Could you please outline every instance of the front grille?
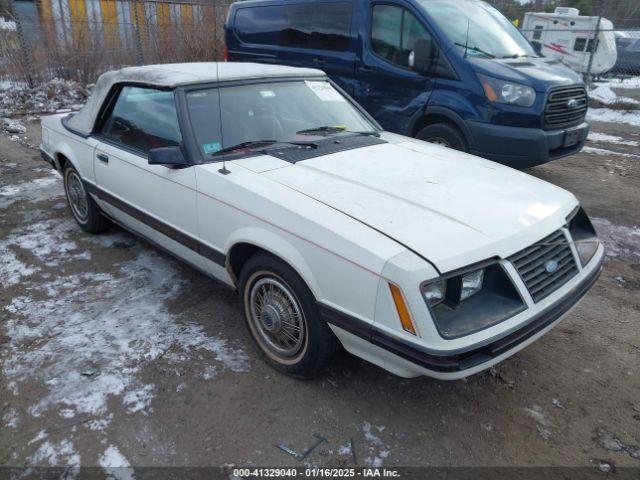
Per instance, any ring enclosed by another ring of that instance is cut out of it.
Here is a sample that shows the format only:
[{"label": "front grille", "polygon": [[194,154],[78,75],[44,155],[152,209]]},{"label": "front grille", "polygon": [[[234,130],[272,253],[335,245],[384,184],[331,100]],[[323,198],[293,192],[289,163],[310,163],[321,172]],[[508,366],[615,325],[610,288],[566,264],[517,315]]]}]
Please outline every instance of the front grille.
[{"label": "front grille", "polygon": [[[533,299],[536,303],[555,291],[578,273],[576,262],[563,231],[559,230],[509,258],[521,277]],[[546,267],[549,261],[556,261],[557,269],[549,273]]]},{"label": "front grille", "polygon": [[569,126],[581,123],[585,118],[588,106],[588,101],[586,89],[582,86],[570,86],[552,90],[548,97],[545,109],[545,125],[549,128],[560,128],[565,126]]}]

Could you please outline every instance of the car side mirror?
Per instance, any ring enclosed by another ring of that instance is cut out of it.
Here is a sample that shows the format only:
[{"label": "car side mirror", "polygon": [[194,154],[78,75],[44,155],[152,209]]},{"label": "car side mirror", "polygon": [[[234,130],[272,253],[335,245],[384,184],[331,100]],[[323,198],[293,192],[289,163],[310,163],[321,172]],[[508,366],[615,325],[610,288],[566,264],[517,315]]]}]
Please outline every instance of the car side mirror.
[{"label": "car side mirror", "polygon": [[169,167],[175,167],[173,168],[188,166],[188,163],[184,155],[180,146],[172,146],[168,147],[162,147],[149,150],[148,157],[148,163],[151,165],[163,165]]},{"label": "car side mirror", "polygon": [[432,39],[422,38],[418,38],[415,42],[414,49],[409,56],[409,66],[415,71],[422,74],[428,73],[432,69],[435,62],[437,49],[435,48],[435,44]]}]

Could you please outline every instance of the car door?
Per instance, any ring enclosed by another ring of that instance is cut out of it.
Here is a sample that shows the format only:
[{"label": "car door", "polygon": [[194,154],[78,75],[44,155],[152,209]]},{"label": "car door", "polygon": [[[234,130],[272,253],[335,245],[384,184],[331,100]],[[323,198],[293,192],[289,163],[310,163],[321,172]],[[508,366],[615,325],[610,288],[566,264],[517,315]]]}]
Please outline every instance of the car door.
[{"label": "car door", "polygon": [[103,201],[109,214],[116,220],[185,259],[193,261],[197,260],[197,233],[195,174],[193,167],[173,168],[161,165],[148,165],[148,154],[151,149],[156,148],[180,145],[182,141],[173,91],[129,85],[120,88],[101,121],[97,137],[99,142],[95,151],[94,166],[98,197]]},{"label": "car door", "polygon": [[418,38],[433,40],[423,23],[409,10],[399,5],[383,3],[373,3],[368,12],[370,29],[363,39],[361,58],[356,67],[356,86],[354,94],[355,98],[386,130],[406,134],[411,117],[417,110],[426,107],[433,88],[433,79],[411,70],[409,59],[415,43]]}]

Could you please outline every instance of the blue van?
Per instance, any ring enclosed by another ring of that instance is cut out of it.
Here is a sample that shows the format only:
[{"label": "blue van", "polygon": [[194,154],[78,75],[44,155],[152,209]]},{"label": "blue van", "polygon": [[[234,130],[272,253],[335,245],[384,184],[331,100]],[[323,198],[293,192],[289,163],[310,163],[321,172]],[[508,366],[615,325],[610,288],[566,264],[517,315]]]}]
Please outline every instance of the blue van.
[{"label": "blue van", "polygon": [[248,0],[231,4],[225,28],[226,56],[229,61],[248,61],[318,68],[324,70],[334,82],[366,109],[386,130],[444,145],[523,169],[581,151],[590,128],[586,122],[587,92],[580,76],[556,61],[540,57],[520,32],[501,14],[487,3],[476,0]]}]

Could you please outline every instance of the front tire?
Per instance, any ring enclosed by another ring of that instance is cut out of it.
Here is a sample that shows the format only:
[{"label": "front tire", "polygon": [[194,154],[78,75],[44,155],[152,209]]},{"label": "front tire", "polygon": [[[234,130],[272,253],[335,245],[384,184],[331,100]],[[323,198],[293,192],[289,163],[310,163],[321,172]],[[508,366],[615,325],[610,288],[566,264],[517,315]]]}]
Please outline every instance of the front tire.
[{"label": "front tire", "polygon": [[246,325],[260,353],[269,364],[278,371],[297,378],[312,378],[319,375],[329,362],[337,347],[337,342],[330,329],[321,316],[313,295],[301,277],[287,264],[269,254],[256,254],[248,260],[242,270],[239,283],[239,293],[244,312]]},{"label": "front tire", "polygon": [[63,171],[64,188],[68,204],[72,214],[77,223],[84,231],[95,234],[103,232],[109,228],[110,224],[109,220],[102,215],[98,206],[91,196],[87,193],[79,173],[72,164],[67,163]]},{"label": "front tire", "polygon": [[427,142],[436,144],[464,152],[468,151],[467,145],[464,137],[458,128],[446,123],[438,123],[436,124],[429,125],[420,130],[416,136],[416,138]]}]

